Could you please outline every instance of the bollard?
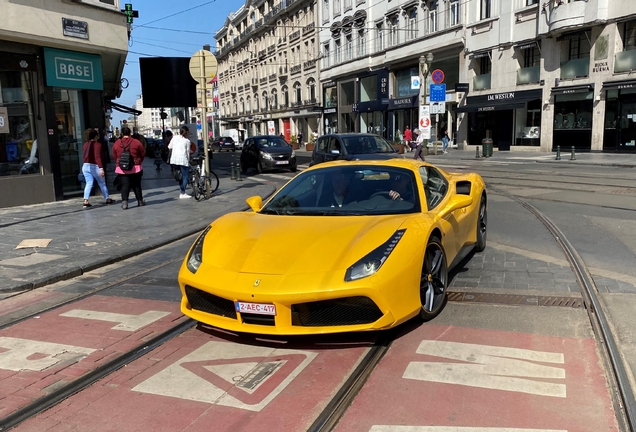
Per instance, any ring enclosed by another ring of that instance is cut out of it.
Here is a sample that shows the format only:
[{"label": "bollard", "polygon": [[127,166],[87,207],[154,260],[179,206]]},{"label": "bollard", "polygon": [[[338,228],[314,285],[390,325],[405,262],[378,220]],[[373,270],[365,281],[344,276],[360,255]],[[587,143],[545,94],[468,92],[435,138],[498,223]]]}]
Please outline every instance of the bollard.
[{"label": "bollard", "polygon": [[241,176],[241,171],[239,163],[237,163],[236,166],[236,180],[239,181],[243,181],[242,177]]},{"label": "bollard", "polygon": [[479,147],[478,145],[476,148],[476,156],[474,157],[479,158],[480,158],[480,154]]},{"label": "bollard", "polygon": [[561,160],[560,147],[561,146],[557,146],[556,149],[556,159],[554,160]]},{"label": "bollard", "polygon": [[235,169],[233,161],[231,164],[231,180],[236,180]]},{"label": "bollard", "polygon": [[571,148],[571,155],[570,160],[576,160],[575,153],[575,148],[573,145]]}]

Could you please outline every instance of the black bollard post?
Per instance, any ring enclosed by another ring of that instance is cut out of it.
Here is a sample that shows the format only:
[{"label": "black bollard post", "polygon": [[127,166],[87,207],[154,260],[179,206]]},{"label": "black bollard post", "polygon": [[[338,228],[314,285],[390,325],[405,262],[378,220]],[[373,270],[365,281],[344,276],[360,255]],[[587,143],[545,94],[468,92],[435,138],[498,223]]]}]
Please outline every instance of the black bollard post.
[{"label": "black bollard post", "polygon": [[236,180],[235,169],[233,161],[231,164],[231,180]]},{"label": "black bollard post", "polygon": [[480,158],[480,154],[479,147],[478,145],[476,148],[476,154],[475,158]]},{"label": "black bollard post", "polygon": [[239,181],[243,181],[242,177],[241,176],[241,171],[239,163],[237,163],[236,166],[236,180]]},{"label": "black bollard post", "polygon": [[571,148],[571,155],[570,160],[576,160],[575,152],[575,148],[573,145]]},{"label": "black bollard post", "polygon": [[556,149],[556,159],[554,160],[561,160],[560,147],[561,146],[557,146]]}]

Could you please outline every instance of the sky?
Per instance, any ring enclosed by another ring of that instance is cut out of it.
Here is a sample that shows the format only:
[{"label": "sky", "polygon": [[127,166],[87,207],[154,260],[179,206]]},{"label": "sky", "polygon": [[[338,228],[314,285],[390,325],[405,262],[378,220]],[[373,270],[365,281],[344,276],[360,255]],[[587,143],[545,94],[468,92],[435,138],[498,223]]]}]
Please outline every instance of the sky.
[{"label": "sky", "polygon": [[[134,19],[127,58],[122,77],[128,81],[128,87],[122,91],[121,97],[113,101],[119,104],[132,107],[141,93],[141,84],[139,68],[139,58],[160,56],[171,57],[190,57],[206,44],[210,45],[212,53],[215,49],[214,33],[221,28],[230,12],[236,12],[245,2],[241,0],[183,0],[179,2],[172,0],[120,0],[122,10],[125,3],[133,3],[133,9],[138,11],[139,17]],[[121,120],[127,119],[129,115],[113,111],[111,125],[118,126]]]}]

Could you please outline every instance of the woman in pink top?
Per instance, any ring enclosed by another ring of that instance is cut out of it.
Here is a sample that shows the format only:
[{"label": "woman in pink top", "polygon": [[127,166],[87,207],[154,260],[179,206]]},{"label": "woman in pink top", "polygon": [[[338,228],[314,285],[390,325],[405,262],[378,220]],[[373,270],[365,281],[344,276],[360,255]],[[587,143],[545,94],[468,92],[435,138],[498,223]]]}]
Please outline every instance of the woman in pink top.
[{"label": "woman in pink top", "polygon": [[[141,180],[143,174],[142,165],[145,155],[145,150],[141,142],[131,137],[131,131],[129,127],[122,127],[121,131],[122,137],[115,142],[112,150],[113,156],[116,166],[115,172],[121,176],[121,183],[122,209],[128,209],[128,201],[130,189],[132,189],[137,200],[138,206],[144,206],[145,202],[142,195]],[[125,171],[120,168],[119,163],[119,159],[122,153],[125,149],[130,151],[135,163],[133,168]]]},{"label": "woman in pink top", "polygon": [[83,162],[82,171],[86,184],[84,191],[84,198],[83,207],[88,208],[92,206],[89,202],[89,198],[95,180],[99,184],[102,194],[105,199],[106,204],[111,204],[115,202],[110,198],[105,180],[105,174],[104,167],[101,156],[102,149],[102,145],[99,139],[99,133],[92,129],[88,131],[87,140],[84,144],[83,149]]}]

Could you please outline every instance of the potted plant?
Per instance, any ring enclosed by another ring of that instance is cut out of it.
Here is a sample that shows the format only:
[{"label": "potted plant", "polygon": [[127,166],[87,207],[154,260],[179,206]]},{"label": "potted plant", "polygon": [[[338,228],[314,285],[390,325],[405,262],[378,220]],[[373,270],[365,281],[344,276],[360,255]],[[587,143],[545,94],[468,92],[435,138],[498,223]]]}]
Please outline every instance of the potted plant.
[{"label": "potted plant", "polygon": [[314,150],[315,142],[315,138],[314,134],[310,134],[310,140],[305,146],[307,151],[312,151]]},{"label": "potted plant", "polygon": [[405,151],[403,142],[397,139],[395,139],[391,144],[394,149],[398,151],[399,154],[403,154],[404,152]]},{"label": "potted plant", "polygon": [[300,147],[298,141],[297,135],[292,135],[290,139],[290,144],[294,150],[298,150]]}]

